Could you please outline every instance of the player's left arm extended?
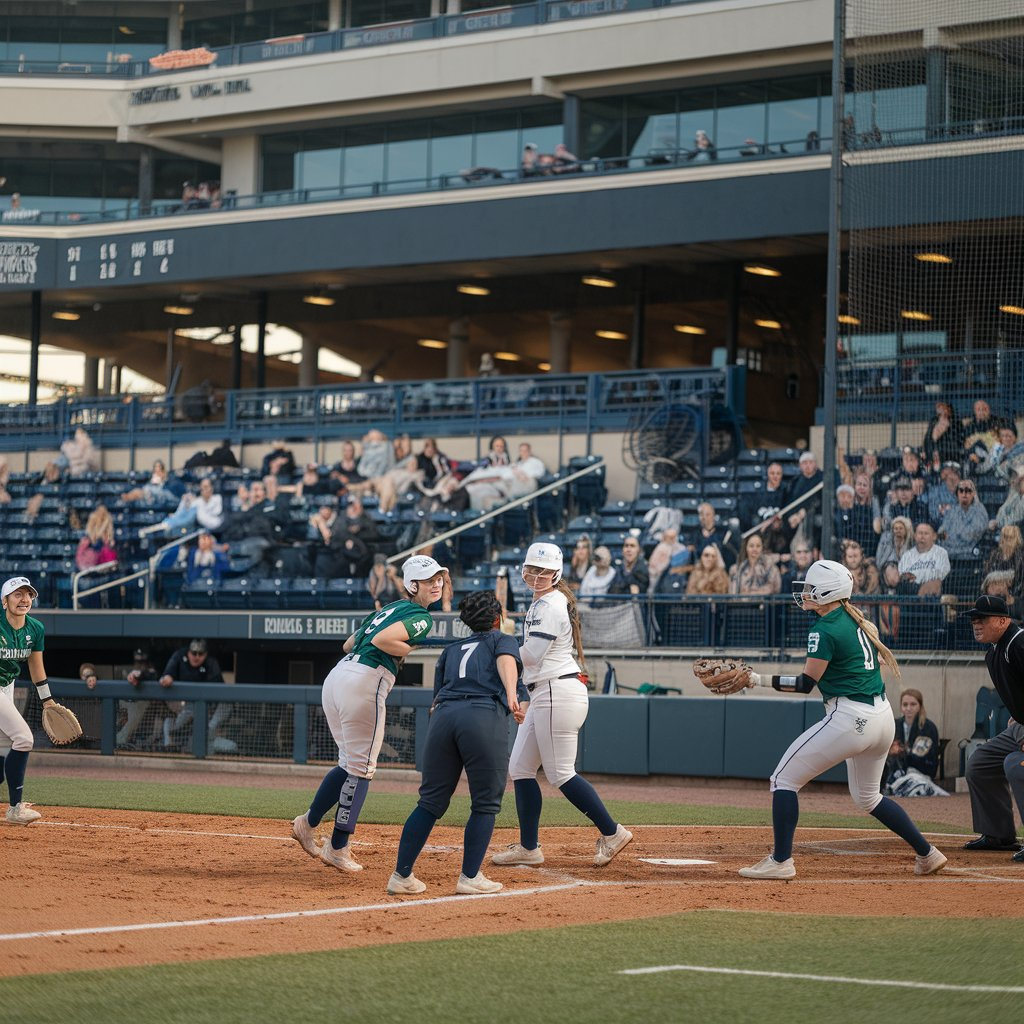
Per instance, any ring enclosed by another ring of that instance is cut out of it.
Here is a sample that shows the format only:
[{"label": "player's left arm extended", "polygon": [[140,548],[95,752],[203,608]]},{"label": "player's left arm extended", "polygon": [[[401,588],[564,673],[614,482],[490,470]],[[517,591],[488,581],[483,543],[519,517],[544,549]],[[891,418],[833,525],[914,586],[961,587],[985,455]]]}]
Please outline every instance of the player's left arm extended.
[{"label": "player's left arm extended", "polygon": [[40,699],[44,704],[53,700],[49,690],[42,651],[36,651],[31,654],[27,660],[30,677]]},{"label": "player's left arm extended", "polygon": [[405,658],[411,651],[413,646],[409,641],[409,632],[404,622],[397,622],[388,626],[371,638],[371,643],[383,652],[397,658]]},{"label": "player's left arm extended", "polygon": [[781,692],[810,693],[818,683],[830,662],[826,660],[810,657],[806,659],[803,671],[800,675],[764,675],[754,672],[750,674],[752,686],[771,687]]}]

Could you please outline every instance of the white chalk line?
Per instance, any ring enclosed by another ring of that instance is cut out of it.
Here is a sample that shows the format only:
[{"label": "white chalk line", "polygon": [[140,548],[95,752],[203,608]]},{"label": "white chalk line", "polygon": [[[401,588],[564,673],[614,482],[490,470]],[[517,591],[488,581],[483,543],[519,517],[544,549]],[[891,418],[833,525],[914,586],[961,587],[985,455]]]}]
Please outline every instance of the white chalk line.
[{"label": "white chalk line", "polygon": [[980,993],[1019,994],[1024,993],[1024,987],[969,984],[962,985],[881,979],[858,978],[839,976],[822,976],[810,974],[711,967],[692,965],[666,965],[652,967],[627,969],[616,972],[625,975],[643,975],[679,971],[788,980],[808,981],[832,984],[845,984],[938,991]]}]

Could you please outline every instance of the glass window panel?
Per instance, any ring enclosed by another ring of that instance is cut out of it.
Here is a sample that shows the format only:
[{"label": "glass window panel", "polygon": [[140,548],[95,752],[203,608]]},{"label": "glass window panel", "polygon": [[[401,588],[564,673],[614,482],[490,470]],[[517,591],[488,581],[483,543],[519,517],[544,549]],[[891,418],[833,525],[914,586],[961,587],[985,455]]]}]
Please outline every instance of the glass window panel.
[{"label": "glass window panel", "polygon": [[277,37],[309,33],[316,30],[315,6],[308,3],[298,3],[293,7],[279,8],[273,11],[272,36]]},{"label": "glass window panel", "polygon": [[438,118],[433,121],[429,157],[429,174],[433,177],[456,175],[459,171],[473,167],[473,120],[470,115],[456,117]]},{"label": "glass window panel", "polygon": [[102,164],[97,161],[63,160],[53,160],[53,194],[57,196],[102,196]]},{"label": "glass window panel", "polygon": [[262,143],[261,180],[262,191],[281,191],[293,189],[297,186],[297,156],[301,149],[302,139],[299,132],[265,136]]},{"label": "glass window panel", "polygon": [[423,187],[424,181],[428,176],[428,164],[429,142],[426,134],[429,130],[429,123],[417,122],[418,123],[391,125],[388,130],[388,139],[386,150],[385,179],[390,182],[402,181],[403,182],[414,181],[419,188]]},{"label": "glass window panel", "polygon": [[426,18],[430,16],[430,0],[351,0],[351,27],[358,27],[367,25],[396,22]]},{"label": "glass window panel", "polygon": [[518,148],[520,155],[526,142],[531,142],[537,145],[539,153],[553,153],[555,146],[564,141],[564,129],[562,123],[562,109],[560,104],[535,108],[529,108],[521,112],[520,118],[521,132]]},{"label": "glass window panel", "polygon": [[895,358],[897,354],[897,336],[894,332],[886,334],[866,334],[852,335],[845,338],[845,348],[851,360],[860,363],[878,361],[889,361]]},{"label": "glass window panel", "polygon": [[183,33],[183,45],[187,48],[194,48],[202,46],[213,47],[229,46],[232,42],[232,20],[230,14],[221,17],[200,19],[192,21],[186,21]]},{"label": "glass window panel", "polygon": [[598,157],[609,158],[625,155],[627,149],[624,139],[624,101],[615,99],[603,100],[582,101],[581,107],[581,157],[588,158]]},{"label": "glass window panel", "polygon": [[9,59],[16,60],[57,62],[59,58],[59,20],[54,18],[40,18],[10,17],[9,22]]},{"label": "glass window panel", "polygon": [[518,119],[516,113],[500,111],[477,116],[475,123],[476,131],[474,165],[494,167],[504,170],[509,169],[518,169],[521,155]]},{"label": "glass window panel", "polygon": [[343,182],[345,186],[369,185],[382,181],[384,177],[384,154],[385,132],[381,125],[346,129],[344,136],[343,173]]},{"label": "glass window panel", "polygon": [[712,137],[719,150],[719,159],[733,159],[739,155],[739,151],[754,143],[761,146],[766,140],[765,117],[766,113],[765,90],[763,83],[753,83],[720,87],[717,94],[718,108],[716,126],[717,135]]},{"label": "glass window panel", "polygon": [[137,163],[129,160],[105,160],[103,166],[104,179],[103,186],[103,193],[106,197],[123,199],[134,198],[138,197],[138,188],[139,172]]},{"label": "glass window panel", "polygon": [[186,159],[170,157],[157,159],[154,164],[154,197],[158,199],[169,199],[180,198],[185,182],[197,183],[204,181],[218,181],[220,176],[220,168],[216,165]]},{"label": "glass window panel", "polygon": [[61,19],[60,32],[62,46],[77,44],[103,44],[109,46],[112,41],[116,27],[109,18],[98,17],[70,17]]},{"label": "glass window panel", "polygon": [[236,17],[233,21],[233,43],[257,41],[272,37],[274,33],[272,29],[272,12],[268,10],[250,12]]},{"label": "glass window panel", "polygon": [[465,13],[497,7],[514,6],[522,4],[534,3],[536,0],[464,0],[461,4],[461,11]]},{"label": "glass window panel", "polygon": [[904,332],[901,337],[903,352],[910,352],[941,352],[948,350],[948,338],[946,332],[941,331]]},{"label": "glass window panel", "polygon": [[676,93],[667,93],[628,97],[626,103],[626,146],[629,155],[645,155],[653,149],[672,150],[677,149]]},{"label": "glass window panel", "polygon": [[821,149],[827,152],[831,147],[833,108],[830,81],[822,79],[822,93],[820,101],[820,132],[822,139]]},{"label": "glass window panel", "polygon": [[681,148],[690,150],[694,147],[696,131],[705,131],[713,141],[717,141],[714,111],[714,90],[709,88],[682,91],[679,95],[679,144]]},{"label": "glass window panel", "polygon": [[[121,49],[142,45],[159,45],[165,49],[168,33],[167,19],[138,17],[126,14],[122,14],[116,18],[117,26],[115,33],[115,41]],[[121,31],[122,28],[129,29],[128,33]]]},{"label": "glass window panel", "polygon": [[923,60],[916,60],[858,68],[855,95],[851,97],[857,145],[897,144],[921,141],[925,138],[926,96]]},{"label": "glass window panel", "polygon": [[823,131],[819,121],[819,100],[818,95],[819,79],[816,75],[803,78],[770,83],[768,94],[768,120],[767,141],[773,148],[783,144],[791,153],[807,148],[820,148],[820,137],[829,133],[827,128]]},{"label": "glass window panel", "polygon": [[302,147],[296,158],[296,186],[305,189],[338,189],[341,181],[341,133],[339,129],[305,132],[302,136]]},{"label": "glass window panel", "polygon": [[34,196],[45,196],[51,194],[51,164],[50,160],[27,158],[23,159],[15,158],[10,159],[5,157],[3,161],[3,170],[7,180],[4,191],[8,193],[19,192],[23,197]]}]

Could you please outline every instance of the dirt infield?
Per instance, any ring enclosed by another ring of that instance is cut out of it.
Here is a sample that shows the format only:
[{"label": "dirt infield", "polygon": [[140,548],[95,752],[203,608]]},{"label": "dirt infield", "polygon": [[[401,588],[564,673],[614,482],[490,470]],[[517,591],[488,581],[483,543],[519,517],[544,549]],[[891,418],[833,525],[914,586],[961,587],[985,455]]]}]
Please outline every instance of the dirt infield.
[{"label": "dirt infield", "polygon": [[[939,877],[920,879],[912,875],[913,856],[896,837],[874,830],[800,829],[795,853],[799,874],[793,882],[757,882],[738,878],[736,869],[763,856],[771,842],[769,828],[637,827],[635,840],[609,867],[593,867],[594,831],[580,828],[542,830],[546,864],[540,868],[485,868],[507,888],[494,896],[454,897],[461,856],[461,829],[438,826],[416,868],[428,891],[412,900],[385,895],[400,829],[392,826],[360,826],[353,852],[366,869],[358,874],[342,873],[309,859],[290,837],[289,823],[276,820],[47,807],[44,820],[27,827],[1,826],[3,904],[0,915],[0,976],[342,948],[640,918],[693,909],[731,909],[841,915],[891,915],[989,918],[1024,916],[1024,870],[1005,855],[966,854],[960,838],[936,839],[950,856],[950,867]],[[492,849],[515,839],[506,829],[495,835]],[[704,864],[655,864],[646,859],[709,861]]]}]

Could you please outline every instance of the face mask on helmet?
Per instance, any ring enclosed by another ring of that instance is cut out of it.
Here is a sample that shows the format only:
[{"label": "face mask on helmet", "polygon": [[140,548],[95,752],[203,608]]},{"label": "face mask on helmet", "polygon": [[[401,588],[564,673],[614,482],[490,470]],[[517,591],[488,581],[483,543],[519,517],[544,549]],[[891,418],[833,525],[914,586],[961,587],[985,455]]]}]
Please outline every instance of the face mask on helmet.
[{"label": "face mask on helmet", "polygon": [[793,596],[797,605],[802,608],[807,604],[818,606],[849,598],[852,593],[853,579],[848,569],[839,563],[831,560],[817,560],[808,570],[804,580],[793,584]]},{"label": "face mask on helmet", "polygon": [[[555,587],[561,578],[564,561],[564,557],[560,548],[556,545],[544,542],[538,542],[530,545],[523,563],[522,576],[527,585],[532,586],[526,578],[530,569],[548,570],[552,572],[551,587]],[[530,574],[536,585],[537,580],[536,575]]]}]

